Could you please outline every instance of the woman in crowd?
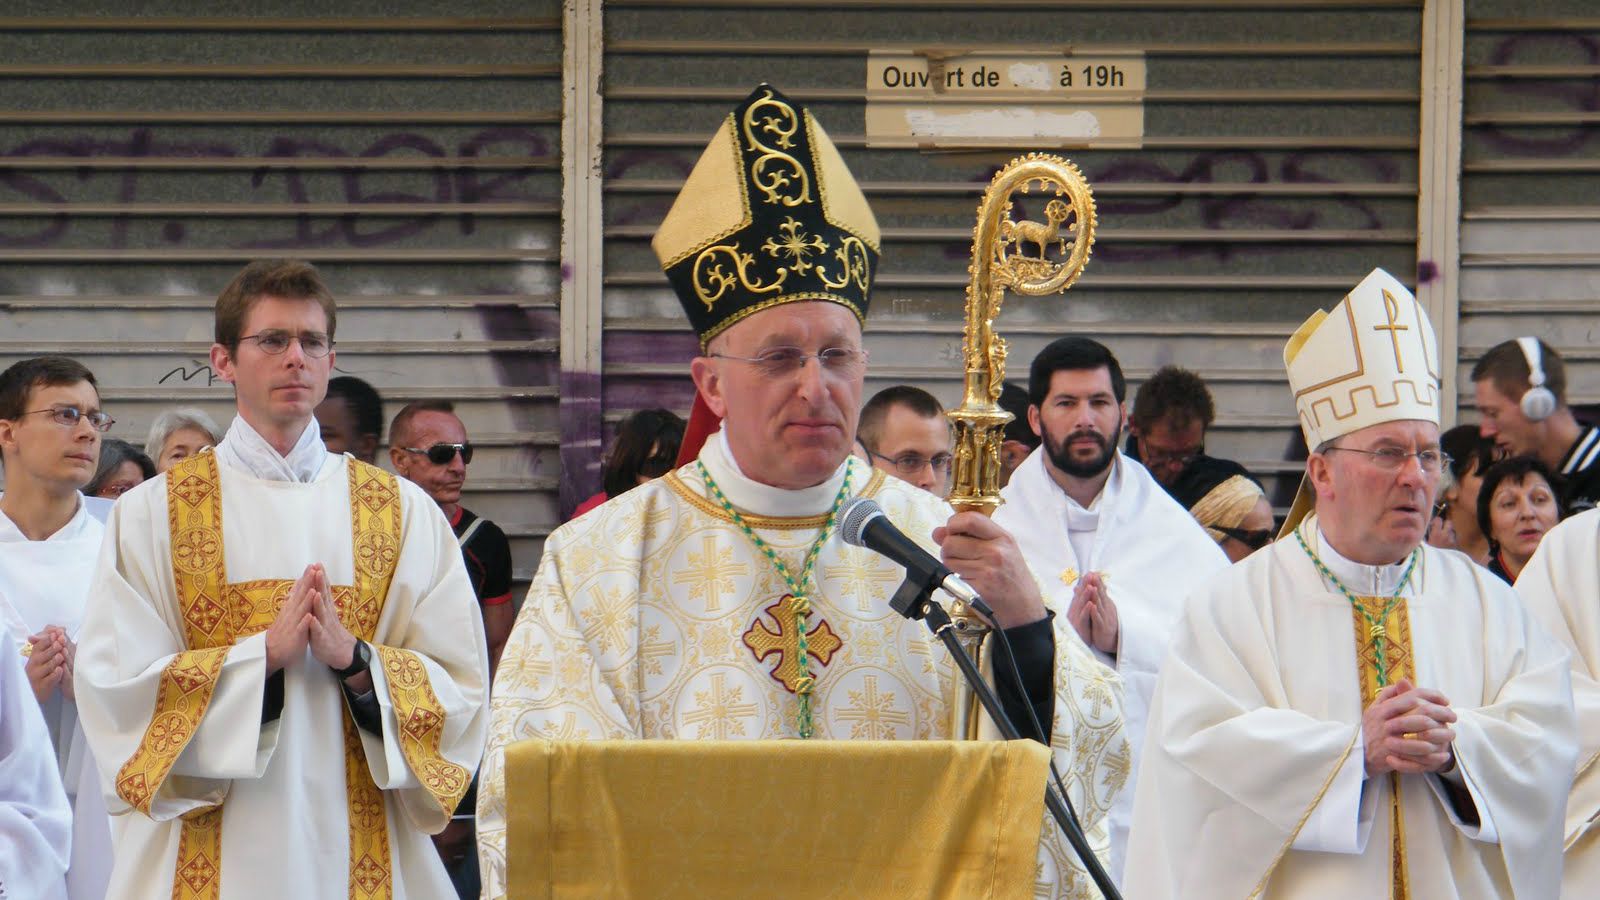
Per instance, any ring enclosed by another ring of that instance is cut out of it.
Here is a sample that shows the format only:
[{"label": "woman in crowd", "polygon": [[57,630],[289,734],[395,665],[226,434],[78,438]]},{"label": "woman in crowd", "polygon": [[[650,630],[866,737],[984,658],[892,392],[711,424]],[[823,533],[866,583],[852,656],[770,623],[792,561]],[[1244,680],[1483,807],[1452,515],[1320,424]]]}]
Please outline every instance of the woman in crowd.
[{"label": "woman in crowd", "polygon": [[149,456],[127,441],[114,438],[102,439],[97,470],[93,478],[83,490],[84,494],[114,501],[128,490],[157,474],[155,466]]},{"label": "woman in crowd", "polygon": [[1560,520],[1559,482],[1546,465],[1534,457],[1517,457],[1492,464],[1484,475],[1478,499],[1477,525],[1487,537],[1490,555],[1488,568],[1508,582],[1514,582],[1544,536]]},{"label": "woman in crowd", "polygon": [[576,508],[573,519],[639,485],[665,474],[673,467],[685,428],[684,420],[669,410],[657,408],[637,411],[622,424],[606,461],[603,473],[603,491],[590,497]]},{"label": "woman in crowd", "polygon": [[1274,519],[1271,507],[1259,485],[1247,476],[1234,474],[1221,479],[1189,510],[1232,562],[1238,562],[1272,541]]},{"label": "woman in crowd", "polygon": [[1449,483],[1441,492],[1437,512],[1430,525],[1428,541],[1432,546],[1460,550],[1480,565],[1487,566],[1490,560],[1489,540],[1478,524],[1478,498],[1485,473],[1495,460],[1494,440],[1481,437],[1477,425],[1461,425],[1450,429],[1441,436],[1441,449],[1451,458]]},{"label": "woman in crowd", "polygon": [[155,463],[157,472],[164,472],[174,464],[206,447],[216,446],[223,439],[223,431],[212,418],[200,409],[192,407],[180,407],[164,411],[153,423],[144,451]]}]

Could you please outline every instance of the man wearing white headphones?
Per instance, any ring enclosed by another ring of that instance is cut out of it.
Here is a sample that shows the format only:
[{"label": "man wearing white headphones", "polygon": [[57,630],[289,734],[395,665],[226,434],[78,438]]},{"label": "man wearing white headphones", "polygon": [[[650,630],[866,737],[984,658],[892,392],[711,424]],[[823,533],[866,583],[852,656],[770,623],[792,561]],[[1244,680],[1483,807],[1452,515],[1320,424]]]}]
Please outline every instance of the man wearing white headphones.
[{"label": "man wearing white headphones", "polygon": [[1535,337],[1521,337],[1495,345],[1475,365],[1471,374],[1475,390],[1475,402],[1482,417],[1480,434],[1495,441],[1498,450],[1508,456],[1527,455],[1539,458],[1566,481],[1562,497],[1565,515],[1592,508],[1600,498],[1600,428],[1579,424],[1566,402],[1566,371],[1560,356],[1547,344]]}]

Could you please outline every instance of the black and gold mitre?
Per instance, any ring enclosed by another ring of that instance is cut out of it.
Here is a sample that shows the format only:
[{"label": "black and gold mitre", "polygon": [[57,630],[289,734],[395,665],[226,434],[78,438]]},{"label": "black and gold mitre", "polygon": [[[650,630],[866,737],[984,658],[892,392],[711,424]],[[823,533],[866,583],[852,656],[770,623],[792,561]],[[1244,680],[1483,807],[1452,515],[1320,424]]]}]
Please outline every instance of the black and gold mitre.
[{"label": "black and gold mitre", "polygon": [[703,345],[731,325],[756,312],[788,302],[827,301],[845,305],[864,322],[879,255],[880,232],[870,208],[834,144],[814,117],[768,85],[762,84],[729,115],[702,154],[651,244]]}]

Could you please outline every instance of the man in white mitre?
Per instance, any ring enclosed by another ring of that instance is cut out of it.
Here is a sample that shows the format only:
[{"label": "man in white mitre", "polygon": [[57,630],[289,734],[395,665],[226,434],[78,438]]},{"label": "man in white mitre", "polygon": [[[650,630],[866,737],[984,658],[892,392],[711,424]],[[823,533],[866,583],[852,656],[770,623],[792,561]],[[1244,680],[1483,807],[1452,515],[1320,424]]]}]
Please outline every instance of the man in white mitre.
[{"label": "man in white mitre", "polygon": [[1565,520],[1546,534],[1516,580],[1515,588],[1536,620],[1570,653],[1570,671],[1578,728],[1578,749],[1575,779],[1566,801],[1566,814],[1561,840],[1564,851],[1562,898],[1587,898],[1600,894],[1600,767],[1595,766],[1600,757],[1600,510],[1590,510]]},{"label": "man in white mitre", "polygon": [[1439,446],[1439,365],[1434,335],[1425,310],[1402,284],[1376,269],[1329,313],[1317,312],[1290,337],[1284,358],[1310,454],[1301,493],[1279,539],[1193,591],[1156,685],[1138,784],[1126,884],[1128,900],[1261,897],[1554,898],[1559,887],[1561,819],[1576,750],[1566,655],[1534,622],[1510,588],[1460,554],[1427,546],[1424,539],[1445,458]]},{"label": "man in white mitre", "polygon": [[1186,510],[1140,464],[1118,451],[1127,417],[1125,377],[1117,360],[1107,347],[1086,337],[1057,338],[1036,356],[1030,368],[1028,420],[1042,443],[1013,472],[994,520],[1014,534],[1030,567],[1041,576],[1050,605],[1064,613],[1080,639],[1106,664],[1117,669],[1125,681],[1124,719],[1133,756],[1123,777],[1127,785],[1109,814],[1110,875],[1120,882],[1133,808],[1133,787],[1149,699],[1189,587],[1230,565],[1226,556]]},{"label": "man in white mitre", "polygon": [[114,421],[102,409],[95,378],[80,362],[52,355],[19,361],[0,374],[0,458],[4,464],[5,492],[0,497],[0,625],[13,644],[0,652],[24,656],[27,681],[47,723],[61,783],[72,806],[72,857],[66,880],[68,900],[104,900],[112,861],[110,820],[81,728],[71,680],[94,565],[106,529],[80,491],[93,477],[99,457],[100,436]]},{"label": "man in white mitre", "polygon": [[[505,749],[522,739],[947,739],[959,736],[953,721],[961,691],[954,663],[922,623],[903,619],[887,605],[905,571],[881,555],[844,544],[835,529],[838,509],[854,497],[872,497],[903,532],[943,559],[987,599],[1015,649],[1020,679],[1001,671],[996,688],[1012,720],[1028,730],[1030,707],[1046,729],[1085,829],[1102,841],[1114,773],[1126,760],[1117,675],[1091,657],[1061,616],[1049,613],[1012,537],[985,516],[953,513],[944,501],[851,457],[867,362],[861,334],[880,242],[877,222],[834,145],[812,115],[763,84],[725,119],[659,229],[653,246],[703,345],[691,368],[700,401],[724,421],[689,464],[598,507],[554,532],[502,656],[494,690],[492,731],[479,797],[480,850],[486,899],[507,895],[506,821]],[[1040,846],[1039,898],[1097,896],[1052,822]]]},{"label": "man in white mitre", "polygon": [[111,800],[117,854],[109,894],[121,900],[292,898],[438,898],[453,892],[428,835],[445,828],[480,759],[487,727],[487,658],[476,600],[449,525],[426,493],[389,473],[326,450],[313,415],[334,364],[335,303],[315,269],[300,261],[261,261],[246,266],[218,296],[211,365],[236,391],[238,414],[220,445],[192,456],[122,496],[112,511],[77,654],[75,682],[82,722]]}]

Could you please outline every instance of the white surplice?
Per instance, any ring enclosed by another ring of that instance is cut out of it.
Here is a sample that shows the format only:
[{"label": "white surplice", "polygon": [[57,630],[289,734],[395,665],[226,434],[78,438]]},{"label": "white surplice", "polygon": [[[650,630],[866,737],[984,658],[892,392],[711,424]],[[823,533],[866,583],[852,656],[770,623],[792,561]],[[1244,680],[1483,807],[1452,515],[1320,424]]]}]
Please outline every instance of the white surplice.
[{"label": "white surplice", "polygon": [[[1392,778],[1366,778],[1360,720],[1364,710],[1353,611],[1291,534],[1202,585],[1191,597],[1156,687],[1137,791],[1125,894],[1128,900],[1282,897],[1390,897],[1393,876]],[[1536,624],[1509,586],[1458,552],[1424,546],[1401,595],[1409,621],[1411,671],[1417,685],[1441,691],[1457,714],[1454,779],[1468,799],[1454,799],[1439,775],[1399,776],[1409,900],[1555,898],[1560,884],[1561,818],[1577,749],[1566,653]],[[1384,597],[1400,584],[1404,566],[1364,566],[1339,557],[1321,536],[1314,515],[1301,525],[1301,534],[1349,590]]]},{"label": "white surplice", "polygon": [[[185,646],[173,575],[166,474],[125,493],[112,511],[78,654],[76,683],[83,726],[93,746],[113,813],[117,856],[110,895],[119,898],[170,898],[183,814],[223,801],[220,900],[291,897],[308,900],[342,900],[349,896],[349,825],[342,730],[347,705],[334,673],[309,654],[284,669],[284,699],[279,719],[262,724],[266,672],[265,633],[239,639],[228,652],[200,725],[151,804],[149,817],[133,810],[114,792],[115,777],[145,736],[164,669]],[[324,564],[331,585],[349,585],[354,579],[348,458],[326,453],[312,424],[287,458],[266,459],[270,446],[238,418],[216,451],[222,495],[223,558],[229,581],[294,580],[314,561]],[[415,485],[398,480],[403,528],[396,567],[371,644],[416,652],[444,717],[441,757],[471,772],[478,766],[487,728],[487,660],[477,603],[453,534],[436,504]],[[450,897],[450,883],[428,835],[442,829],[451,815],[422,784],[406,759],[385,672],[375,655],[371,673],[382,719],[382,737],[360,731],[366,765],[383,796],[394,898]]]},{"label": "white surplice", "polygon": [[63,790],[48,732],[18,655],[5,647],[0,651],[0,697],[0,897],[39,900],[63,900],[68,896],[65,875],[69,860],[72,812]]},{"label": "white surplice", "polygon": [[1600,766],[1595,765],[1600,759],[1600,510],[1589,510],[1560,523],[1544,537],[1517,579],[1516,588],[1536,620],[1571,654],[1571,678],[1578,723],[1579,747],[1575,780],[1567,802],[1563,839],[1564,853],[1563,897],[1571,899],[1600,897]]},{"label": "white surplice", "polygon": [[[1014,471],[994,520],[1013,534],[1031,569],[1041,580],[1047,603],[1063,616],[1069,607],[1077,580],[1088,571],[1099,572],[1119,618],[1119,645],[1114,659],[1098,653],[1122,675],[1125,684],[1124,721],[1133,753],[1128,785],[1134,785],[1148,706],[1159,669],[1191,586],[1229,566],[1227,557],[1184,508],[1171,498],[1142,465],[1118,451],[1101,494],[1086,509],[1075,502],[1050,476],[1040,447]],[[1110,875],[1120,882],[1133,810],[1133,790],[1124,790],[1110,813]]]},{"label": "white surplice", "polygon": [[[695,463],[615,498],[554,532],[506,647],[494,684],[493,726],[477,804],[485,900],[506,896],[506,808],[518,800],[505,794],[504,749],[522,739],[767,739],[796,737],[797,698],[773,671],[780,656],[751,650],[767,636],[790,630],[793,618],[772,618],[789,586],[708,491]],[[817,555],[812,603],[813,651],[832,633],[839,646],[809,663],[817,687],[812,702],[816,739],[952,739],[958,673],[946,650],[921,622],[905,620],[887,605],[905,571],[879,554],[845,544],[835,529]],[[781,490],[743,476],[721,433],[708,439],[699,457],[724,495],[791,570],[797,573],[847,475],[852,496],[871,496],[910,538],[937,555],[930,533],[952,515],[949,505],[930,494],[848,459],[827,482],[806,490]],[[1085,829],[1104,860],[1105,816],[1126,778],[1129,752],[1121,720],[1121,681],[1074,637],[1061,607],[1056,608],[1053,749]],[[1051,822],[1041,839],[1037,897],[1048,900],[1099,896]]]},{"label": "white surplice", "polygon": [[[76,512],[68,523],[44,540],[29,540],[10,518],[0,513],[0,624],[18,651],[48,625],[60,626],[71,640],[78,641],[94,563],[99,559],[105,528],[81,494]],[[98,788],[94,765],[79,727],[77,705],[57,690],[43,706],[42,710],[56,753],[58,771],[73,811],[73,848],[68,880],[70,900],[103,900],[112,865],[109,816]]]}]

